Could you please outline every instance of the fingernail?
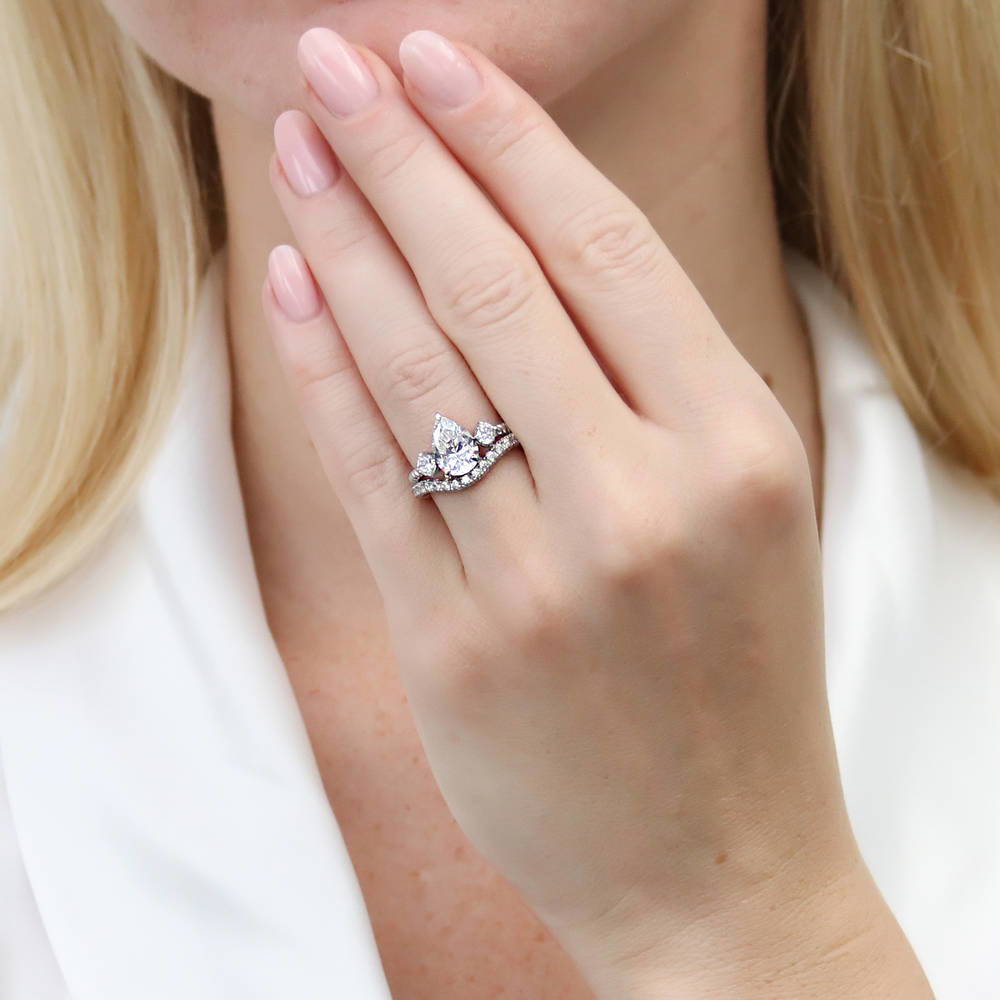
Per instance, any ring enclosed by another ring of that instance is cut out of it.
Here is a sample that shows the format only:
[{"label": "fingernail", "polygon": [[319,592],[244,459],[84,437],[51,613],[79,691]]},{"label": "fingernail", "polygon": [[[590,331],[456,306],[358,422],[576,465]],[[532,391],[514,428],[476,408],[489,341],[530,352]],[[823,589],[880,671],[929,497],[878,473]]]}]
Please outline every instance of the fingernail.
[{"label": "fingernail", "polygon": [[339,173],[338,164],[325,138],[311,119],[301,111],[291,110],[282,113],[275,121],[274,130],[275,148],[283,170],[292,188],[298,196],[307,197],[321,192],[332,186]]},{"label": "fingernail", "polygon": [[399,57],[406,77],[430,100],[446,107],[455,108],[467,103],[482,91],[483,81],[478,71],[465,55],[440,34],[427,30],[418,30],[407,35],[400,44]]},{"label": "fingernail", "polygon": [[352,115],[373,102],[379,94],[378,85],[370,70],[358,52],[337,33],[327,28],[312,28],[303,34],[297,47],[300,66],[307,80],[331,113],[340,117]]},{"label": "fingernail", "polygon": [[301,254],[291,246],[279,245],[271,251],[268,261],[268,275],[275,298],[287,318],[296,323],[308,321],[317,315],[321,308],[321,301],[313,278]]}]

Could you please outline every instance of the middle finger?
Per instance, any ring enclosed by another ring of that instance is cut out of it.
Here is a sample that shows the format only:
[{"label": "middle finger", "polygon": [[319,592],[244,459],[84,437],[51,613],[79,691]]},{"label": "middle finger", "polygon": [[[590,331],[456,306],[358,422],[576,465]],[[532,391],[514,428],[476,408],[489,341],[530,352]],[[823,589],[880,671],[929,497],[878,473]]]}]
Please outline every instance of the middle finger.
[{"label": "middle finger", "polygon": [[584,440],[599,448],[602,438],[623,426],[631,414],[575,327],[530,249],[413,107],[392,71],[372,53],[356,49],[327,28],[307,30],[299,45],[300,64],[308,82],[310,112],[345,167],[378,214],[411,267],[433,317],[459,349],[499,413],[521,440],[540,491],[549,472],[564,489],[568,470]]}]

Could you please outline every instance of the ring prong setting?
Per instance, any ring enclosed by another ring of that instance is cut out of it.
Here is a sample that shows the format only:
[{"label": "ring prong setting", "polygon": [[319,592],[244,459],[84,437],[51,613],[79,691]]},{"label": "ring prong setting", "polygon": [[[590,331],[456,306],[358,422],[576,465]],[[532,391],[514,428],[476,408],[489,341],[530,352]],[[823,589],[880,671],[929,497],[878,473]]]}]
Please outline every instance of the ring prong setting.
[{"label": "ring prong setting", "polygon": [[[457,422],[436,411],[431,451],[421,452],[408,476],[413,495],[418,497],[427,493],[460,490],[477,483],[505,452],[519,443],[505,423],[493,423],[483,420],[478,421],[474,432],[469,431]],[[484,455],[480,448],[488,449]],[[440,468],[442,476],[436,475]]]}]

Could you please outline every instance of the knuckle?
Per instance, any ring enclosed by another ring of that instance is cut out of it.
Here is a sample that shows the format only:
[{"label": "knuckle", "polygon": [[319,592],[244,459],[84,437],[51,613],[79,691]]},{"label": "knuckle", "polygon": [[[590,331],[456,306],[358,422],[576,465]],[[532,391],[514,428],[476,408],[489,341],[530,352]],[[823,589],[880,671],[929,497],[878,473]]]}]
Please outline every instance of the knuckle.
[{"label": "knuckle", "polygon": [[322,263],[334,262],[371,239],[377,231],[370,218],[365,217],[362,213],[349,211],[338,213],[334,221],[326,223],[319,227],[311,241],[313,245],[310,256]]},{"label": "knuckle", "polygon": [[289,359],[288,366],[291,382],[300,397],[304,406],[308,408],[328,404],[346,378],[353,376],[354,363],[352,358],[345,352],[333,351],[325,351],[321,353],[306,352],[294,355]]},{"label": "knuckle", "polygon": [[572,628],[573,610],[567,587],[561,582],[565,577],[552,565],[537,559],[534,563],[525,562],[509,571],[497,582],[499,604],[494,619],[501,623],[501,632],[506,643],[511,643],[518,649],[539,652],[555,649]]},{"label": "knuckle", "polygon": [[424,148],[427,141],[425,136],[419,132],[404,131],[393,135],[374,145],[367,153],[365,170],[374,181],[383,182],[392,178],[408,166]]},{"label": "knuckle", "polygon": [[661,585],[675,573],[689,545],[678,525],[673,524],[665,511],[656,508],[656,504],[638,505],[632,502],[627,505],[609,505],[604,508],[605,513],[588,526],[588,546],[590,562],[594,576],[605,586],[618,590],[650,590]]},{"label": "knuckle", "polygon": [[793,429],[786,430],[749,427],[739,430],[722,453],[731,456],[720,475],[722,499],[729,519],[740,527],[757,528],[771,526],[779,528],[807,513],[812,513],[811,482],[806,455],[801,440]]},{"label": "knuckle", "polygon": [[369,446],[343,459],[343,471],[345,483],[352,494],[362,499],[367,499],[383,493],[387,490],[399,491],[399,456],[395,454],[387,447]]},{"label": "knuckle", "polygon": [[437,629],[425,630],[423,639],[417,640],[411,655],[415,668],[425,685],[433,691],[435,701],[446,704],[450,710],[460,714],[464,711],[473,710],[502,684],[500,672],[494,668],[494,656],[487,638],[490,630],[487,624],[468,615],[458,615],[456,620]]},{"label": "knuckle", "polygon": [[663,250],[660,239],[648,218],[635,206],[615,199],[613,203],[597,202],[587,206],[564,223],[556,236],[556,254],[573,269],[592,281],[628,278],[646,278],[663,264]]},{"label": "knuckle", "polygon": [[616,532],[605,532],[594,556],[600,580],[618,587],[633,587],[652,581],[663,569],[668,560],[668,553],[662,550],[656,537],[634,528],[620,525]]},{"label": "knuckle", "polygon": [[421,344],[397,353],[387,365],[384,377],[386,381],[386,390],[391,396],[408,403],[417,402],[437,392],[455,371],[448,348],[426,344]]},{"label": "knuckle", "polygon": [[520,599],[507,610],[505,633],[517,649],[533,651],[537,654],[555,653],[573,630],[573,612],[561,588],[553,584],[543,588],[537,587],[526,589]]},{"label": "knuckle", "polygon": [[476,330],[505,324],[527,307],[537,291],[537,279],[524,255],[513,249],[499,246],[487,248],[474,256],[474,261],[452,269],[455,273],[446,282],[444,305],[449,325]]},{"label": "knuckle", "polygon": [[486,163],[495,165],[502,160],[521,155],[536,137],[544,123],[542,119],[527,112],[508,113],[493,120],[483,136],[480,146],[481,156]]}]

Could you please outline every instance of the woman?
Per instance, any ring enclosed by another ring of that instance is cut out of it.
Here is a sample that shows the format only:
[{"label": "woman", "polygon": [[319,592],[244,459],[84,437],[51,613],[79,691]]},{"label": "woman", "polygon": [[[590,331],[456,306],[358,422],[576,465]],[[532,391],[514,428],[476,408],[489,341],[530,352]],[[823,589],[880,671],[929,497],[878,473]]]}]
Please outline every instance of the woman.
[{"label": "woman", "polygon": [[997,801],[1000,616],[1000,393],[996,145],[998,8],[952,0],[908,4],[743,0],[393,4],[8,0],[3,12],[4,190],[9,192],[2,654],[0,835],[5,998],[248,997],[988,997],[995,988],[1000,886]]}]

